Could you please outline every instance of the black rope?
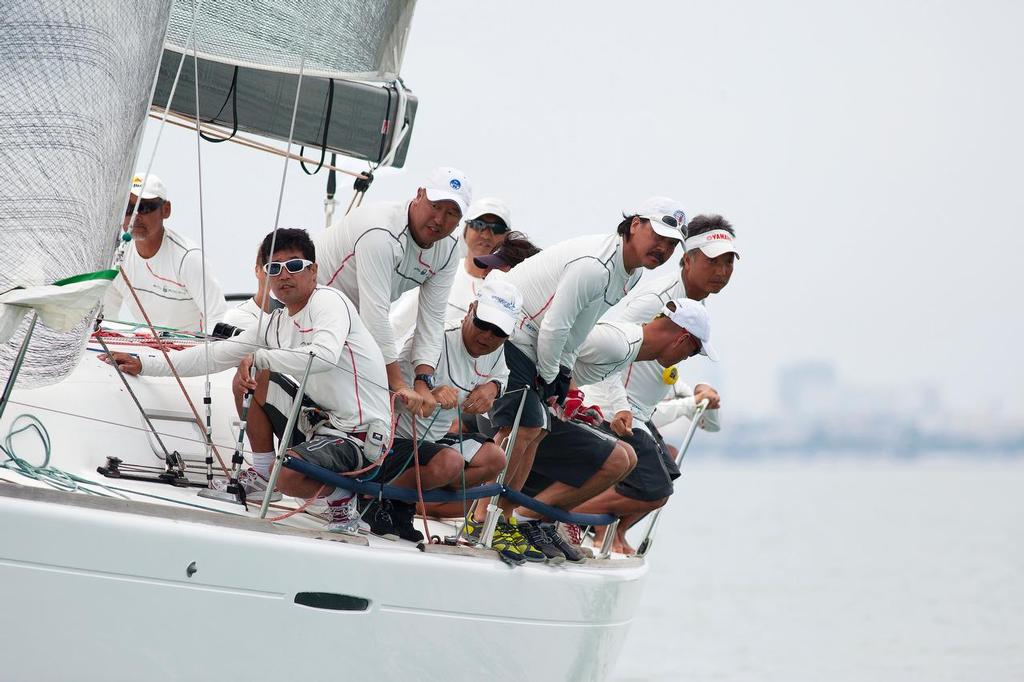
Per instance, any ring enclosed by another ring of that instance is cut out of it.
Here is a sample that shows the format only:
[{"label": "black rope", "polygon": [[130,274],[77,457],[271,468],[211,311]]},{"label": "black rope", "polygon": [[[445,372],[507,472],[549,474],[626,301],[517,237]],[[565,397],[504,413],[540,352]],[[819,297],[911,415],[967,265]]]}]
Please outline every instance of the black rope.
[{"label": "black rope", "polygon": [[[313,175],[320,171],[323,167],[326,155],[328,136],[332,113],[334,94],[334,79],[329,79],[329,83],[327,99],[325,119],[321,144],[321,152],[319,162],[317,166],[313,171],[309,171],[306,167],[304,161],[300,158],[299,162],[303,172],[309,175]],[[303,155],[305,147],[303,145],[300,149],[300,157]],[[333,164],[333,154],[332,156],[332,166]]]},{"label": "black rope", "polygon": [[392,92],[392,86],[384,86],[388,96],[388,100],[384,123],[381,127],[381,136],[380,147],[377,160],[378,167],[382,163],[385,155],[385,145],[387,137],[387,133],[391,130],[390,119],[391,114]]},{"label": "black rope", "polygon": [[231,140],[237,134],[238,128],[237,103],[237,82],[239,67],[235,65],[230,87],[225,99],[216,115],[212,118],[206,121],[206,123],[215,123],[220,117],[223,112],[225,107],[230,99],[232,106],[232,117],[233,125],[231,133],[228,137],[218,137],[207,135],[200,130],[199,133],[202,139],[212,143],[219,143]]}]

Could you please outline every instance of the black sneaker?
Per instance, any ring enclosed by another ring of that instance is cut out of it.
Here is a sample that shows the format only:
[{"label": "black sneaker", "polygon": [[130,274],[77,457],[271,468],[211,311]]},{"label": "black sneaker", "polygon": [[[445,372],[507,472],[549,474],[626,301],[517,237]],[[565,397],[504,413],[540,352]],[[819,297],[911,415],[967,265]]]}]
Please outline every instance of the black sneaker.
[{"label": "black sneaker", "polygon": [[580,550],[565,540],[558,532],[553,524],[540,524],[553,545],[560,551],[569,562],[578,563],[584,562],[586,558]]},{"label": "black sneaker", "polygon": [[399,534],[396,528],[393,516],[392,504],[390,500],[375,500],[370,503],[365,512],[363,518],[369,525],[371,533],[389,540],[396,541],[399,539]]},{"label": "black sneaker", "polygon": [[520,522],[517,527],[529,544],[541,551],[544,555],[548,563],[555,564],[562,563],[565,559],[563,552],[558,549],[549,536],[541,526],[539,521]]},{"label": "black sneaker", "polygon": [[418,543],[424,539],[424,535],[414,527],[413,520],[415,516],[415,509],[414,505],[408,503],[397,501],[392,501],[392,505],[391,516],[393,520],[395,530],[400,538],[411,542]]}]

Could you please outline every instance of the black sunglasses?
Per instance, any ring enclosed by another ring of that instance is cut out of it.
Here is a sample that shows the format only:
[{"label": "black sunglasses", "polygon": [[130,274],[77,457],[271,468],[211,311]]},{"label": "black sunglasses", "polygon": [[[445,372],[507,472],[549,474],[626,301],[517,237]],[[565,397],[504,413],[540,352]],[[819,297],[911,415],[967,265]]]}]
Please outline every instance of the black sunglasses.
[{"label": "black sunglasses", "polygon": [[493,335],[500,338],[508,338],[508,335],[501,328],[494,324],[482,320],[474,315],[472,322],[476,328],[482,331],[488,332]]},{"label": "black sunglasses", "polygon": [[[138,208],[137,213],[143,215],[151,213],[160,208],[163,204],[165,200],[157,198],[158,199],[146,200],[142,200],[138,202]],[[129,202],[125,210],[125,215],[130,216],[135,209],[135,204]]]},{"label": "black sunglasses", "polygon": [[501,234],[508,232],[508,228],[503,221],[490,222],[479,219],[474,219],[465,221],[466,226],[476,230],[490,229],[495,234]]},{"label": "black sunglasses", "polygon": [[665,215],[654,218],[667,225],[671,227],[678,228],[681,226],[679,221],[673,216],[668,215]]}]

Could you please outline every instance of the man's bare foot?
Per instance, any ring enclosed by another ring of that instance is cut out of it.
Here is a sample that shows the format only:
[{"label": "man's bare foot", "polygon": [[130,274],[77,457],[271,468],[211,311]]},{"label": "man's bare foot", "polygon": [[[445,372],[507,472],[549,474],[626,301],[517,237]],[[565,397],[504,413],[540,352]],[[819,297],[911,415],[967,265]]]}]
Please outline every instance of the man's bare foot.
[{"label": "man's bare foot", "polygon": [[635,549],[627,542],[625,535],[625,531],[621,533],[616,533],[616,537],[613,543],[613,551],[627,556],[631,556],[635,554]]}]

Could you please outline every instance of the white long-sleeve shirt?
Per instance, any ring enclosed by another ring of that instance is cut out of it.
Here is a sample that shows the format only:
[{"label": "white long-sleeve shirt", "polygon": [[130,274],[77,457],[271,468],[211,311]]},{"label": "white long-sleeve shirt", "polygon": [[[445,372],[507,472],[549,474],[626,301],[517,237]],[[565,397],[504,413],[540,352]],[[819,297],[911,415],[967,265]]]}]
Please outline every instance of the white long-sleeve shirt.
[{"label": "white long-sleeve shirt", "polygon": [[[604,314],[601,321],[622,322],[644,324],[654,319],[668,301],[686,297],[685,289],[678,273],[644,280],[625,297]],[[632,363],[621,375],[627,393],[630,409],[639,421],[649,421],[658,403],[671,393],[671,386],[663,382],[663,367],[655,360]],[[588,399],[592,398],[604,409],[603,401],[610,403],[618,394],[607,395],[598,387],[590,392],[584,389]]]},{"label": "white long-sleeve shirt", "polygon": [[[446,305],[445,320],[450,321],[463,319],[471,303],[476,300],[478,287],[484,282],[483,278],[472,276],[465,269],[465,259],[462,259],[456,270]],[[400,335],[414,327],[419,308],[419,299],[416,291],[407,291],[392,305],[389,316],[393,329],[398,330]]]},{"label": "white long-sleeve shirt", "polygon": [[[669,398],[660,402],[651,420],[659,428],[666,426],[681,418],[692,420],[697,411],[697,407],[692,388],[685,384],[676,384],[675,389],[675,397]],[[706,409],[702,416],[698,426],[708,432],[718,432],[721,427],[718,409]]]},{"label": "white long-sleeve shirt", "polygon": [[241,329],[246,329],[250,327],[255,326],[260,316],[260,308],[254,298],[250,298],[237,306],[228,309],[224,315],[223,322]]},{"label": "white long-sleeve shirt", "polygon": [[641,325],[629,323],[600,321],[594,326],[581,347],[573,369],[573,375],[589,403],[595,403],[591,393],[600,394],[601,400],[596,402],[608,418],[617,412],[630,409],[621,373],[632,364],[639,352],[643,341],[643,329]]},{"label": "white long-sleeve shirt", "polygon": [[548,383],[558,374],[560,364],[572,368],[580,346],[601,315],[621,299],[635,285],[641,274],[640,267],[631,273],[626,271],[623,262],[621,237],[616,234],[586,236],[565,241],[544,250],[519,264],[505,275],[523,293],[524,303],[520,320],[511,338],[512,342],[536,363],[538,374]]},{"label": "white long-sleeve shirt", "polygon": [[406,291],[419,287],[419,306],[416,318],[413,346],[414,361],[419,364],[430,364],[429,359],[437,357],[440,349],[446,302],[458,264],[457,240],[449,235],[424,250],[415,243],[407,226],[409,202],[386,202],[355,208],[316,239],[319,283],[339,289],[356,304],[361,318],[379,345],[386,363],[395,362],[399,356],[396,341],[406,330],[392,328],[389,318],[390,305]]},{"label": "white long-sleeve shirt", "polygon": [[[189,331],[210,331],[225,315],[227,307],[221,288],[208,263],[206,269],[205,290],[209,322],[203,323],[204,304],[203,255],[195,244],[165,227],[160,247],[150,259],[139,256],[134,241],[127,246],[121,269],[133,286],[153,325]],[[145,318],[126,284],[123,276],[119,274],[108,289],[104,304],[106,317],[116,317],[123,301],[130,321],[145,322]]]},{"label": "white long-sleeve shirt", "polygon": [[[253,352],[256,370],[267,369],[292,376],[298,382],[304,373],[310,352],[315,356],[305,388],[306,395],[330,415],[330,427],[345,432],[363,432],[371,422],[390,422],[390,406],[386,371],[379,347],[360,319],[354,305],[342,293],[328,287],[318,286],[302,310],[292,317],[284,307],[264,316],[260,329],[253,326],[233,338],[209,343],[210,372],[218,372],[236,367],[244,356]],[[197,376],[206,372],[206,350],[202,345],[169,354],[178,373],[184,376]],[[141,355],[142,375],[169,376],[170,371],[162,355]]]},{"label": "white long-sleeve shirt", "polygon": [[[459,391],[458,406],[462,403],[474,388],[491,381],[497,381],[500,387],[499,394],[505,390],[509,374],[505,361],[503,346],[487,355],[474,358],[465,347],[462,336],[462,318],[446,323],[440,357],[435,359],[434,381],[436,386],[451,386]],[[417,418],[416,440],[424,438],[428,442],[436,441],[445,435],[458,414],[459,408],[441,409],[436,417]],[[412,386],[416,365],[412,362],[411,335],[405,341],[399,360],[399,366],[406,381]],[[401,437],[412,438],[412,415],[404,410],[400,411],[396,433]]]}]

